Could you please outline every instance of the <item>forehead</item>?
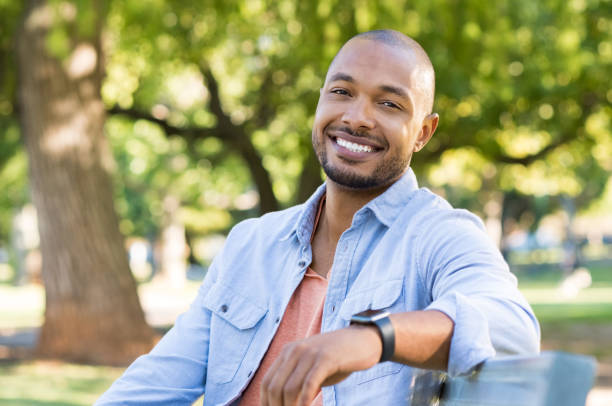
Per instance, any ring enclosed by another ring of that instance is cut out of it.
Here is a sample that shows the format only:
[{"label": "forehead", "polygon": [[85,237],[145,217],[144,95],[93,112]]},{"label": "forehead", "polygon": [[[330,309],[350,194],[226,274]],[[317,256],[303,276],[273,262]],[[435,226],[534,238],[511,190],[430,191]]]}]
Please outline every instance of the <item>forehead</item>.
[{"label": "forehead", "polygon": [[381,83],[395,85],[400,85],[407,88],[411,88],[413,84],[413,78],[417,67],[414,52],[400,47],[388,45],[378,41],[363,39],[352,39],[342,48],[333,61],[327,73],[326,81],[336,73],[347,73],[358,81],[365,81],[370,84],[376,85]]}]

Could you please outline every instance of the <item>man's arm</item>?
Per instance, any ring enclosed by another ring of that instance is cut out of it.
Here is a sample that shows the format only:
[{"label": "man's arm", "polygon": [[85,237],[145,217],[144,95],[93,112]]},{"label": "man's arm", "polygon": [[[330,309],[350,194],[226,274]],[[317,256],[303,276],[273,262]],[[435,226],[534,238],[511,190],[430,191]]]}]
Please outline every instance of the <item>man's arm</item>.
[{"label": "man's arm", "polygon": [[392,314],[390,318],[395,330],[396,340],[395,351],[393,361],[424,369],[446,370],[448,363],[450,345],[455,323],[444,313],[434,310],[427,310]]},{"label": "man's arm", "polygon": [[[379,362],[382,351],[382,341],[375,326],[358,326],[354,325],[343,329],[310,337],[286,346],[269,370],[262,384],[261,391],[262,406],[310,405],[321,386],[333,385],[343,380],[353,372],[370,368]],[[442,312],[432,310],[391,314],[390,318],[395,331],[396,343],[393,361],[420,368],[445,370],[447,365],[451,338],[453,330],[453,321]]]}]

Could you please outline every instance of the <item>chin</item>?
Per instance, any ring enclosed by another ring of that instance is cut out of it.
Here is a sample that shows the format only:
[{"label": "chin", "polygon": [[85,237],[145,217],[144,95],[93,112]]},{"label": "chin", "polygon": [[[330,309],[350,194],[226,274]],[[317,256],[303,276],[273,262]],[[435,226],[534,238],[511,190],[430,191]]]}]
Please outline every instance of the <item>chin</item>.
[{"label": "chin", "polygon": [[353,171],[344,170],[323,166],[324,171],[329,179],[342,188],[355,191],[360,190],[373,190],[385,187],[392,183],[387,180],[389,179],[381,179],[371,175],[367,176],[356,173]]}]

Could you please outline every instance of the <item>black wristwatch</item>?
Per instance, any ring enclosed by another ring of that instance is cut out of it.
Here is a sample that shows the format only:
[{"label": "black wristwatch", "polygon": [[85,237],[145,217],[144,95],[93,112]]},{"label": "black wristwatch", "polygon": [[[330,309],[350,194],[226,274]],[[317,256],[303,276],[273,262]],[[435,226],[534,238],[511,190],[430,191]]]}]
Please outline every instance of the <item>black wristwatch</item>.
[{"label": "black wristwatch", "polygon": [[395,348],[395,334],[393,326],[389,318],[390,314],[389,312],[377,310],[367,310],[356,314],[351,317],[350,324],[365,325],[373,325],[377,327],[382,343],[382,354],[379,362],[382,362],[390,360],[394,354]]}]

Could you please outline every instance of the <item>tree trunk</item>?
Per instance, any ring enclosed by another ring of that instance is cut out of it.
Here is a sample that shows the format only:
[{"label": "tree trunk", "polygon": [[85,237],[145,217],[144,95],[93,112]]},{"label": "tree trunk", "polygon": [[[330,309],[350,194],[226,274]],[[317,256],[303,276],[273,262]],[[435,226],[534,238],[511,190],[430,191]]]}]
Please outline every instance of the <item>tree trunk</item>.
[{"label": "tree trunk", "polygon": [[[137,295],[136,285],[129,269],[123,238],[119,231],[113,204],[113,192],[109,171],[113,160],[103,130],[105,116],[100,91],[103,69],[100,38],[103,15],[99,2],[93,1],[84,7],[96,7],[97,20],[87,40],[77,37],[75,22],[78,15],[61,22],[69,25],[71,51],[67,58],[60,59],[51,55],[46,45],[49,32],[57,16],[45,0],[29,0],[17,42],[19,73],[20,118],[28,156],[33,200],[38,212],[42,256],[43,260],[42,275],[46,293],[45,319],[37,347],[37,355],[75,361],[110,364],[120,364],[128,362],[149,349],[153,343],[154,333],[146,323]],[[77,6],[65,1],[62,7],[66,7]]]},{"label": "tree trunk", "polygon": [[236,129],[240,136],[238,140],[230,140],[229,144],[238,151],[246,163],[250,170],[252,178],[256,186],[259,193],[259,210],[262,215],[266,213],[275,211],[279,209],[278,202],[274,193],[270,175],[263,165],[262,159],[246,133],[241,129]]}]

